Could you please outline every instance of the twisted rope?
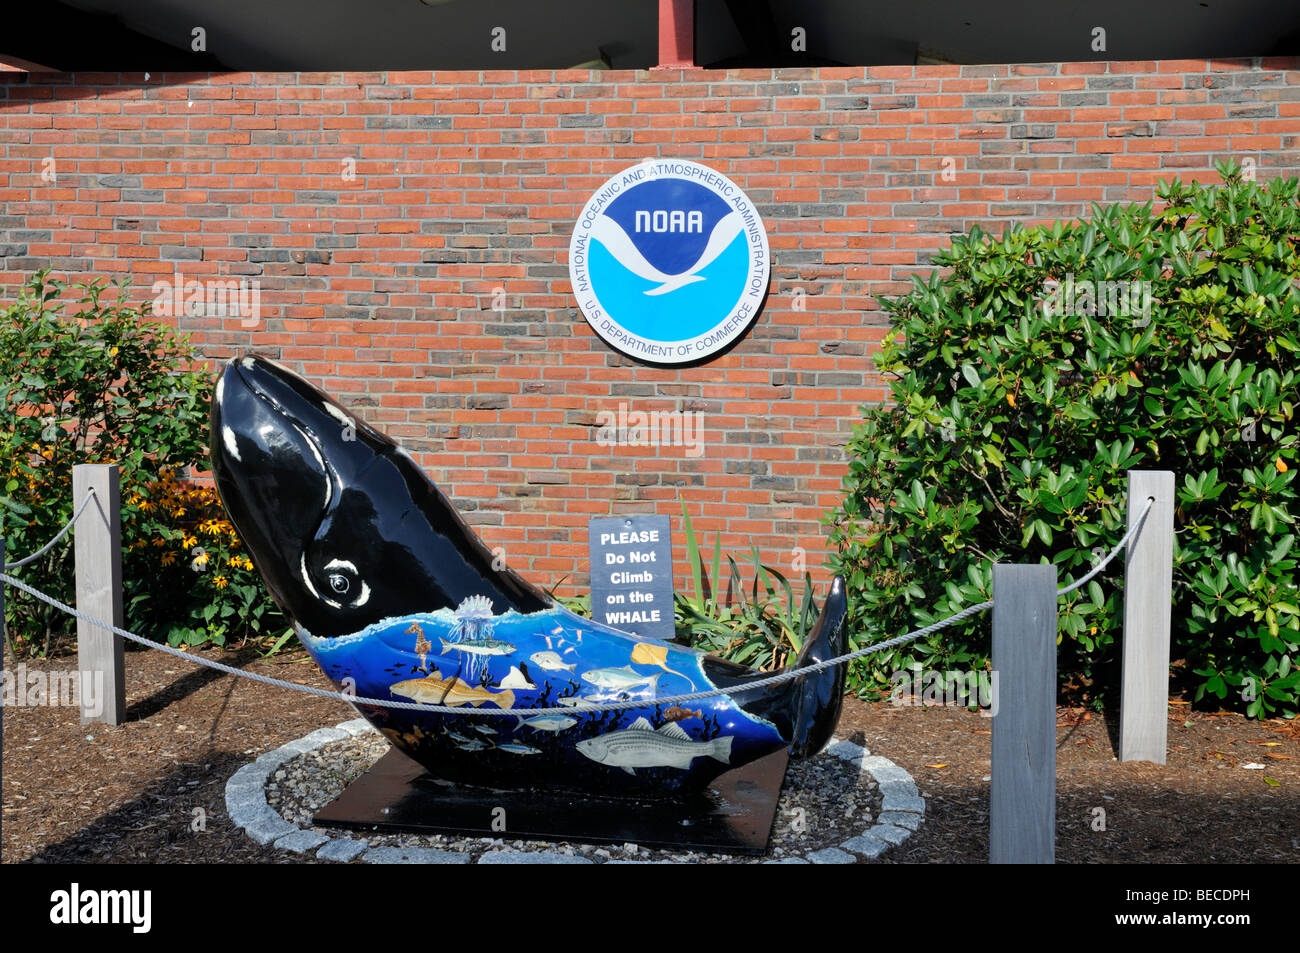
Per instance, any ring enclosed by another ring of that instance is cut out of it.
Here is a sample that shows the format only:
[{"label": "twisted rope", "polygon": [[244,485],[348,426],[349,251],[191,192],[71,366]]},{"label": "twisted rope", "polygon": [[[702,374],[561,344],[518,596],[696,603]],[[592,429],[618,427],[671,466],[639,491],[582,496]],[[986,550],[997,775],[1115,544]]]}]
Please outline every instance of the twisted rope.
[{"label": "twisted rope", "polygon": [[[203,666],[260,683],[353,704],[440,714],[471,715],[479,717],[594,713],[644,707],[648,704],[672,706],[725,695],[732,696],[806,677],[819,671],[887,650],[941,630],[993,606],[993,599],[972,605],[944,619],[908,633],[829,659],[734,686],[662,697],[545,708],[467,709],[463,706],[436,705],[363,697],[283,680],[239,669],[221,662],[193,655],[148,639],[71,607],[8,575],[0,572],[0,582],[7,583],[64,612],[128,640]],[[1074,591],[1095,577],[1140,530],[1154,501],[1150,497],[1140,516],[1106,557],[1080,580],[1058,591],[1058,597]]]},{"label": "twisted rope", "polygon": [[88,487],[86,495],[69,520],[47,544],[37,551],[24,558],[11,563],[6,563],[0,566],[0,570],[7,571],[15,569],[33,561],[48,552],[71,529],[88,505],[94,492],[94,487]]}]

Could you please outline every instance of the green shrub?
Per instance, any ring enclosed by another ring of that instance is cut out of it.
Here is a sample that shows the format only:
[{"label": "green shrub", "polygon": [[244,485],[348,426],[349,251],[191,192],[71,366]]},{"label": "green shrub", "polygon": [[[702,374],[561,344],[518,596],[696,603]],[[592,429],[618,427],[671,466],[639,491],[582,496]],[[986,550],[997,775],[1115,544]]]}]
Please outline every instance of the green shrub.
[{"label": "green shrub", "polygon": [[[0,524],[6,538],[8,562],[28,554],[47,542],[73,514],[72,466],[79,463],[116,462],[120,471],[125,626],[150,638],[196,644],[211,640],[221,644],[232,634],[280,634],[285,623],[241,555],[231,564],[237,539],[223,541],[196,570],[188,568],[197,560],[186,552],[170,561],[165,557],[197,532],[201,521],[222,516],[209,489],[177,487],[174,472],[205,464],[211,383],[205,370],[192,367],[194,357],[186,339],[148,319],[148,310],[129,306],[124,287],[109,301],[103,281],[80,286],[74,317],[63,316],[65,284],[39,271],[0,315]],[[11,587],[6,597],[6,629],[12,649],[45,654],[71,626],[71,619]],[[18,572],[26,581],[69,604],[75,596],[71,537]],[[225,586],[215,582],[220,566],[210,564],[213,558],[230,567]]]},{"label": "green shrub", "polygon": [[[818,618],[819,607],[814,598],[812,575],[806,572],[802,597],[797,598],[788,580],[777,569],[762,564],[756,547],[750,549],[754,576],[748,594],[736,559],[727,554],[728,572],[725,588],[721,569],[722,551],[716,536],[711,565],[706,567],[690,517],[683,506],[684,529],[692,584],[691,591],[674,591],[674,640],[758,670],[780,670],[793,661]],[[547,592],[569,610],[590,619],[590,595],[566,597],[555,594],[563,578]]]},{"label": "green shrub", "polygon": [[[854,645],[897,635],[989,598],[993,562],[1055,562],[1062,586],[1080,575],[1124,533],[1126,469],[1169,469],[1176,474],[1173,652],[1200,699],[1211,695],[1255,715],[1296,714],[1300,689],[1295,507],[1297,351],[1300,346],[1300,210],[1297,180],[1248,183],[1234,166],[1221,166],[1222,186],[1163,182],[1157,193],[1164,210],[1145,205],[1094,207],[1091,221],[956,237],[933,274],[905,295],[884,301],[896,331],[877,359],[891,377],[892,402],[867,408],[848,445],[850,461],[844,501],[830,516],[835,566],[848,580]],[[1122,626],[1122,561],[1059,604],[1060,668],[1100,697],[1117,686],[1117,642]],[[977,617],[906,647],[855,664],[850,683],[864,694],[884,688],[892,674],[913,661],[937,669],[987,666],[988,622]]]},{"label": "green shrub", "polygon": [[689,514],[683,505],[684,529],[693,590],[674,592],[676,640],[753,668],[772,671],[782,669],[794,659],[817,620],[819,608],[814,598],[812,575],[806,572],[802,597],[797,600],[790,582],[776,568],[763,565],[756,547],[750,547],[753,578],[748,594],[735,558],[728,554],[727,586],[723,588],[720,541],[715,537],[711,568],[707,573]]},{"label": "green shrub", "polygon": [[293,636],[288,621],[269,596],[213,486],[182,483],[165,466],[157,483],[147,486],[147,494],[132,494],[126,502],[148,514],[139,526],[153,536],[140,535],[127,545],[132,570],[125,610],[137,632],[177,645],[226,644],[231,637],[275,639],[269,650],[275,652]]}]

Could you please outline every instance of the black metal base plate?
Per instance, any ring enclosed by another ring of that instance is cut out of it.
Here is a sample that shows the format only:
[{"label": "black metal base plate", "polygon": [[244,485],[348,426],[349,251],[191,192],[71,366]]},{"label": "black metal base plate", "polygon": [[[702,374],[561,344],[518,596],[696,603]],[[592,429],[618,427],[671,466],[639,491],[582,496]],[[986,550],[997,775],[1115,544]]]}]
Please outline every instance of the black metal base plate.
[{"label": "black metal base plate", "polygon": [[789,756],[783,750],[717,777],[707,792],[690,796],[652,800],[599,797],[550,791],[508,791],[457,784],[433,778],[422,766],[394,748],[314,817],[315,824],[357,830],[619,844],[627,843],[671,849],[750,854],[765,853]]}]

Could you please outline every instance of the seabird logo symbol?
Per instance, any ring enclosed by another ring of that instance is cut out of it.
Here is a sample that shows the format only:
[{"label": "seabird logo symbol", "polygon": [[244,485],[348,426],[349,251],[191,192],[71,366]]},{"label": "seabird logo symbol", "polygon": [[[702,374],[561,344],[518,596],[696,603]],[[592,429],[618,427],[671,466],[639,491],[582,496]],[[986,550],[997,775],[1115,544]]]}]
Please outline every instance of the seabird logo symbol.
[{"label": "seabird logo symbol", "polygon": [[591,230],[591,237],[602,244],[624,268],[641,278],[658,283],[658,286],[641,292],[647,295],[663,295],[691,282],[704,281],[704,277],[698,274],[717,258],[743,230],[742,218],[737,212],[730,212],[717,222],[701,255],[689,269],[678,274],[667,275],[648,261],[620,225],[607,215],[598,216]]},{"label": "seabird logo symbol", "polygon": [[756,207],[737,185],[711,168],[684,160],[652,160],[613,176],[588,200],[580,215],[570,245],[570,274],[578,304],[590,324],[604,340],[627,355],[653,363],[685,363],[699,360],[730,345],[756,317],[766,292],[770,269],[766,232]]}]

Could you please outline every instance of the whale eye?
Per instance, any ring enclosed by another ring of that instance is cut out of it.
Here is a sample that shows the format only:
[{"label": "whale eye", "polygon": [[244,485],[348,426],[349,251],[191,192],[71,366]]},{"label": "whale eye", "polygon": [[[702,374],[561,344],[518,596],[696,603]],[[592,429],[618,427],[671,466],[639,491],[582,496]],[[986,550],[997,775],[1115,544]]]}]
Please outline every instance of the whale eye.
[{"label": "whale eye", "polygon": [[313,592],[335,608],[357,608],[367,604],[370,596],[370,588],[359,573],[355,564],[348,560],[339,558],[331,559],[322,566],[316,578],[317,582],[314,586],[307,574],[304,555],[304,576]]}]

